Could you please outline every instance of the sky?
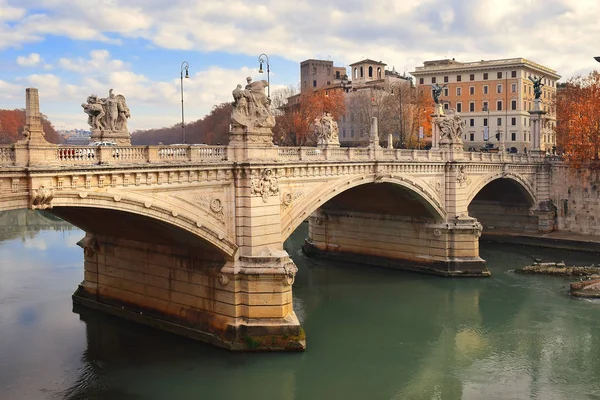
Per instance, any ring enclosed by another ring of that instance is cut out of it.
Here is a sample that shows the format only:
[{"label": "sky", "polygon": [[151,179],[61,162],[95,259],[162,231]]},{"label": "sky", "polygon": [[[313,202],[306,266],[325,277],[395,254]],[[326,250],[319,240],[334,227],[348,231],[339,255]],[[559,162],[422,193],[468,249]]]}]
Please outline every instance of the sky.
[{"label": "sky", "polygon": [[24,108],[26,87],[39,88],[41,111],[47,115],[57,129],[87,128],[87,118],[81,107],[89,95],[108,96],[109,89],[125,96],[132,115],[129,124],[130,131],[174,125],[181,122],[180,74],[183,60],[188,62],[190,78],[183,81],[186,123],[201,118],[217,104],[232,100],[231,91],[248,76],[266,80],[265,74],[258,74],[258,56],[263,52],[269,57],[271,90],[299,83],[299,62],[311,58],[333,60],[335,66],[345,66],[365,58],[380,60],[400,72],[410,72],[427,60],[450,58],[465,62],[492,59],[523,57],[556,70],[565,79],[577,74],[585,74],[600,66],[592,57],[600,55],[600,0],[413,0],[409,2],[390,0],[106,0],[99,2],[83,0],[0,0],[0,108]]}]

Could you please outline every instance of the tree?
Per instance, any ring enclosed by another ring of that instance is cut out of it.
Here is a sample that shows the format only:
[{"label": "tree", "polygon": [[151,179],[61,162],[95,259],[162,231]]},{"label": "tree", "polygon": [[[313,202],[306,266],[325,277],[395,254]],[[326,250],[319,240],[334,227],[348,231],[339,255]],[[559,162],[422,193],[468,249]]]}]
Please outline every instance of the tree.
[{"label": "tree", "polygon": [[598,106],[600,102],[600,74],[597,70],[586,76],[577,76],[570,79],[560,88],[557,97],[557,145],[564,152],[567,162],[574,168],[580,168],[587,165],[593,169],[600,169],[599,153],[600,149],[600,110]]},{"label": "tree", "polygon": [[[25,124],[25,109],[15,109],[13,110],[0,110],[0,144],[7,144],[14,143],[23,138],[23,132]],[[41,116],[41,120],[45,138],[48,142],[57,144],[60,143],[60,137],[47,117],[42,114]]]},{"label": "tree", "polygon": [[275,134],[280,143],[297,146],[301,146],[307,143],[316,142],[312,126],[316,118],[321,116],[328,111],[335,120],[339,120],[345,112],[344,94],[341,90],[333,89],[321,89],[314,91],[308,91],[301,94],[297,97],[293,96],[288,101],[289,104],[282,108],[283,113],[276,119],[280,126],[276,126]]}]

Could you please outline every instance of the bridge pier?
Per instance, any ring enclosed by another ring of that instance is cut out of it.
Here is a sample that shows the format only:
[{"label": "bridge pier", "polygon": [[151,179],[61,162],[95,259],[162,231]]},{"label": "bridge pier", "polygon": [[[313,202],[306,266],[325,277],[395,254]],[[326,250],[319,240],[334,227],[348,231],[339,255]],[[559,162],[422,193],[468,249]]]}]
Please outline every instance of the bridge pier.
[{"label": "bridge pier", "polygon": [[489,276],[489,272],[485,267],[485,261],[479,257],[479,237],[481,233],[481,225],[473,218],[459,218],[446,222],[438,222],[412,217],[352,212],[341,212],[328,210],[313,213],[309,219],[309,236],[306,240],[303,249],[308,255],[318,255],[373,265],[428,273],[446,276]]},{"label": "bridge pier", "polygon": [[78,244],[84,248],[85,258],[85,278],[73,296],[74,305],[80,305],[212,344],[231,350],[303,350],[305,346],[304,334],[292,309],[292,297],[291,288],[296,268],[285,252],[275,255],[254,258],[242,257],[236,262],[224,261],[201,252],[183,248],[88,234]]}]

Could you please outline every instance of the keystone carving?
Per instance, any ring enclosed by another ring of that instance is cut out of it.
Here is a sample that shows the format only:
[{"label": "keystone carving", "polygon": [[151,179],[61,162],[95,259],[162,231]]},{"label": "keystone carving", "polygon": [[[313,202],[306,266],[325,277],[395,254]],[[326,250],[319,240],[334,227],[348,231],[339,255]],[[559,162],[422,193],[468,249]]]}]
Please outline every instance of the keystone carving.
[{"label": "keystone carving", "polygon": [[253,195],[257,195],[261,196],[264,202],[266,203],[271,195],[277,195],[279,192],[278,179],[272,175],[272,169],[265,169],[262,173],[260,178],[252,179],[251,184],[251,192]]},{"label": "keystone carving", "polygon": [[32,210],[38,210],[51,209],[52,207],[51,201],[52,201],[54,194],[53,190],[50,188],[46,189],[44,185],[42,185],[36,190],[32,190],[31,192],[29,208]]},{"label": "keystone carving", "polygon": [[283,266],[284,272],[284,284],[288,286],[290,286],[294,283],[296,272],[297,274],[298,269],[296,265],[292,262],[288,262]]}]

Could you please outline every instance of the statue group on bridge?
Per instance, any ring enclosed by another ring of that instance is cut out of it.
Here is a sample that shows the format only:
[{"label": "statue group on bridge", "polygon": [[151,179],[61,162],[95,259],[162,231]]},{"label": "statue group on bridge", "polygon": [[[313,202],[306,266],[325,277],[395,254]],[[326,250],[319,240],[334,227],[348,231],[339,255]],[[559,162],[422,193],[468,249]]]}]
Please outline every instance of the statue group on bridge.
[{"label": "statue group on bridge", "polygon": [[320,147],[335,146],[339,147],[339,128],[337,122],[333,118],[329,112],[325,112],[322,116],[315,119],[313,125],[315,134],[317,138],[317,146]]},{"label": "statue group on bridge", "polygon": [[246,127],[252,127],[273,128],[275,125],[275,119],[270,110],[270,106],[271,102],[269,97],[267,97],[264,90],[268,85],[267,80],[261,80],[253,82],[251,77],[248,77],[246,86],[243,90],[240,83],[232,93],[234,99],[232,117],[233,122]]},{"label": "statue group on bridge", "polygon": [[87,98],[87,103],[82,103],[82,107],[88,116],[88,123],[93,130],[120,132],[127,132],[127,119],[130,118],[130,111],[127,106],[125,97],[122,95],[115,95],[112,88],[110,89],[108,98],[99,98],[94,93]]}]

